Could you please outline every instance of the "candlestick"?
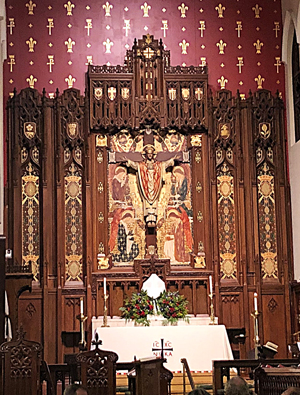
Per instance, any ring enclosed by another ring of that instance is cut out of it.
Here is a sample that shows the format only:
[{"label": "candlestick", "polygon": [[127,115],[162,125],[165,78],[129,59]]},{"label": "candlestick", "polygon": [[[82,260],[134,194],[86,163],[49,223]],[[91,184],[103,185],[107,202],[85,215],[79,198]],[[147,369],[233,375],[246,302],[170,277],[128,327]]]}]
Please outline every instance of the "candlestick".
[{"label": "candlestick", "polygon": [[257,293],[254,293],[254,311],[257,312],[258,310],[258,306],[257,295],[258,297]]},{"label": "candlestick", "polygon": [[[79,347],[80,351],[85,351],[86,349],[85,332],[84,327],[84,323],[87,319],[87,316],[84,316],[83,312],[82,312],[76,317],[80,322],[80,330],[81,338],[79,342]],[[83,304],[82,305],[82,311],[83,309]],[[81,301],[83,302],[83,300]]]},{"label": "candlestick", "polygon": [[210,293],[211,295],[213,292],[212,277],[210,274],[209,279]]},{"label": "candlestick", "polygon": [[217,323],[215,319],[214,310],[213,299],[213,295],[212,293],[210,294],[209,295],[211,301],[210,306],[211,315],[210,313],[210,320],[209,325],[217,325]]},{"label": "candlestick", "polygon": [[109,327],[109,325],[107,323],[107,302],[106,304],[108,297],[109,299],[109,295],[104,294],[104,310],[103,319],[103,323],[102,327]]},{"label": "candlestick", "polygon": [[259,355],[259,351],[258,349],[260,345],[259,330],[258,322],[258,318],[260,314],[258,311],[258,295],[255,291],[254,296],[254,312],[250,315],[253,317],[254,321],[254,345],[255,355],[255,359],[258,359]]},{"label": "candlestick", "polygon": [[214,309],[213,300],[213,295],[214,297],[213,290],[212,281],[212,277],[210,274],[209,279],[209,289],[210,307],[210,320],[209,325],[217,325],[217,323],[215,319]]},{"label": "candlestick", "polygon": [[104,296],[106,296],[106,277],[104,277],[103,288],[104,286]]}]

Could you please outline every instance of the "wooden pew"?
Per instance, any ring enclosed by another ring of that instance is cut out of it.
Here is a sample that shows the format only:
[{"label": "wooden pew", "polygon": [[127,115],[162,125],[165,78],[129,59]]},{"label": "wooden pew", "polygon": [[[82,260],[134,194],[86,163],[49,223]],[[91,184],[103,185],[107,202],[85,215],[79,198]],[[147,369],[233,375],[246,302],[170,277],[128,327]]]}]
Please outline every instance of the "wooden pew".
[{"label": "wooden pew", "polygon": [[287,366],[272,368],[274,367],[264,367],[260,366],[254,370],[255,390],[256,393],[262,395],[281,395],[287,388],[292,387],[300,387],[300,368],[286,367]]},{"label": "wooden pew", "polygon": [[299,364],[299,359],[268,359],[264,360],[256,359],[247,359],[243,360],[219,360],[213,362],[213,387],[214,395],[218,395],[224,391],[224,379],[225,377],[227,382],[231,377],[232,370],[235,369],[234,375],[242,373],[252,374],[253,370],[263,363],[265,365],[276,366],[280,365],[289,366],[295,366]]}]

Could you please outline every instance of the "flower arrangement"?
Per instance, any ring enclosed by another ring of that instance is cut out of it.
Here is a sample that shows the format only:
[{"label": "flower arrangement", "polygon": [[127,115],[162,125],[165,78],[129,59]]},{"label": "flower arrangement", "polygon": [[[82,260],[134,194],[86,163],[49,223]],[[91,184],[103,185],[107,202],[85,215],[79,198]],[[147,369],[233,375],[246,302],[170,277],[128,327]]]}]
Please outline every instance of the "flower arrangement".
[{"label": "flower arrangement", "polygon": [[126,321],[131,320],[138,324],[149,326],[150,322],[148,316],[157,314],[162,315],[165,319],[162,325],[166,325],[169,323],[172,325],[176,324],[179,319],[188,320],[187,316],[188,312],[187,307],[188,302],[185,297],[176,292],[164,292],[156,299],[149,297],[146,291],[142,291],[139,293],[133,293],[130,298],[126,298],[124,302],[124,306],[120,308],[121,312],[121,318],[124,318]]},{"label": "flower arrangement", "polygon": [[119,308],[122,312],[121,317],[127,320],[132,320],[136,323],[141,324],[145,326],[149,326],[150,322],[148,318],[149,315],[154,315],[154,304],[153,299],[148,296],[147,292],[143,291],[139,293],[133,293],[130,299],[126,298],[124,302],[124,307]]},{"label": "flower arrangement", "polygon": [[169,323],[173,325],[177,323],[178,319],[182,319],[188,321],[188,317],[187,316],[188,312],[187,307],[188,302],[185,297],[179,294],[179,292],[163,292],[156,301],[159,310],[161,315],[165,318],[165,325]]}]

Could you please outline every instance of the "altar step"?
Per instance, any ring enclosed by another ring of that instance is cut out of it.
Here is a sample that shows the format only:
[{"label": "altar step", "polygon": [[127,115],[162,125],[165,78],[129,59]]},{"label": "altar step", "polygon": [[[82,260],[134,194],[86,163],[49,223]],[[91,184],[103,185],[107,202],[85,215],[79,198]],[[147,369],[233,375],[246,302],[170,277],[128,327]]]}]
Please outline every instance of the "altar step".
[{"label": "altar step", "polygon": [[[192,376],[196,387],[199,386],[203,386],[207,392],[212,393],[212,372],[192,372]],[[181,373],[174,373],[173,379],[171,383],[171,395],[184,395],[183,374]],[[125,391],[124,391],[128,383],[127,376],[126,374],[122,375],[117,375],[117,391],[116,395],[124,395]],[[185,391],[187,395],[190,390],[191,392],[191,387],[188,380],[187,375],[185,378],[186,386],[186,390]],[[122,389],[122,392],[118,390],[118,388]]]}]

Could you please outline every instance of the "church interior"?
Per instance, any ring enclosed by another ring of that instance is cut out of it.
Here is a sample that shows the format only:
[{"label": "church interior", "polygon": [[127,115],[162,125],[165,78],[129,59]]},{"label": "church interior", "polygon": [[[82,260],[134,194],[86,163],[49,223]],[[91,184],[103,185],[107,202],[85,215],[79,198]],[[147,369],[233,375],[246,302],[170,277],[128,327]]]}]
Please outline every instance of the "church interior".
[{"label": "church interior", "polygon": [[[186,388],[174,392],[169,384],[176,373],[188,372],[189,388],[193,388],[193,374],[210,372],[212,385],[208,389],[215,395],[222,393],[224,379],[231,369],[257,369],[262,359],[276,358],[295,379],[299,373],[293,367],[300,356],[300,207],[299,203],[300,137],[299,51],[300,33],[300,4],[298,0],[226,0],[144,1],[50,0],[0,0],[1,72],[0,149],[3,153],[0,165],[0,314],[1,394],[10,393],[19,379],[26,394],[63,394],[66,373],[74,381],[83,381],[92,394],[117,394],[116,370],[131,370],[129,394],[186,394]],[[255,377],[256,392],[271,395],[283,392],[268,392]],[[38,361],[29,375],[25,366],[29,359]],[[12,359],[23,372],[12,375]],[[93,379],[89,379],[92,361],[96,361]],[[102,362],[110,374],[104,377]]]}]

